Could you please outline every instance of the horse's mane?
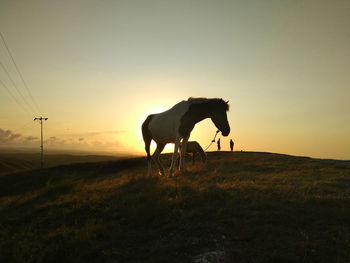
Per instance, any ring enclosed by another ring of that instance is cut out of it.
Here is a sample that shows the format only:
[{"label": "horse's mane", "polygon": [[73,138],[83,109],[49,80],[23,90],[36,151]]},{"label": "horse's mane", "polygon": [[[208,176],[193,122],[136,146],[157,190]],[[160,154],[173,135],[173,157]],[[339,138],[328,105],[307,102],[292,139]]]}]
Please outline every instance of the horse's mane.
[{"label": "horse's mane", "polygon": [[219,105],[221,104],[225,106],[226,111],[230,110],[229,109],[229,106],[228,101],[226,102],[221,98],[210,98],[198,97],[200,98],[189,97],[187,101],[192,104],[219,104]]}]

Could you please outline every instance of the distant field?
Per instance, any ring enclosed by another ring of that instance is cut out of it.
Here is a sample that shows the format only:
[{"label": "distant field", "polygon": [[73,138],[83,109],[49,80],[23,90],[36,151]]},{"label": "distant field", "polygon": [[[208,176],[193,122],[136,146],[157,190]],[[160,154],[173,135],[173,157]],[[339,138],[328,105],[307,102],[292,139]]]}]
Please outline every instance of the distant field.
[{"label": "distant field", "polygon": [[[22,171],[35,169],[40,168],[40,153],[6,153],[4,154],[0,153],[0,175]],[[44,156],[44,163],[45,167],[50,167],[67,164],[87,162],[96,162],[117,160],[125,157],[108,156],[98,155],[80,155],[58,154],[48,154]]]},{"label": "distant field", "polygon": [[[193,166],[188,163],[188,171],[183,175],[176,173],[174,178],[157,177],[156,169],[151,177],[146,176],[147,165],[144,157],[102,162],[73,164],[0,176],[0,262],[237,262],[350,262],[350,161],[326,160],[266,153],[240,152],[209,152],[207,164],[198,162]],[[161,157],[165,166],[169,166],[171,156],[167,154]]]}]

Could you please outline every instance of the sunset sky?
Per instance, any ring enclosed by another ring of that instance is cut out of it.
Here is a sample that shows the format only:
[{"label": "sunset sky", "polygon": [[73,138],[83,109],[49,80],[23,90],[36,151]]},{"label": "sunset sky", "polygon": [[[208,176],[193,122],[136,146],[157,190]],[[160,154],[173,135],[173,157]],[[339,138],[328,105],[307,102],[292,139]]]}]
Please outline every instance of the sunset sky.
[{"label": "sunset sky", "polygon": [[[189,97],[218,97],[230,101],[228,116],[231,127],[231,135],[221,139],[223,149],[228,150],[231,137],[235,142],[235,150],[273,152],[324,158],[350,159],[350,1],[299,0],[199,1],[124,1],[66,0],[54,1],[26,0],[0,0],[0,30],[29,90],[23,84],[2,40],[0,40],[0,108],[0,148],[32,148],[40,151],[40,125],[32,119],[41,115],[49,119],[43,124],[46,150],[74,150],[105,153],[145,153],[140,127],[148,114],[162,111]],[[209,119],[195,126],[190,140],[196,140],[205,148],[211,141],[216,129]],[[8,72],[16,86],[15,87],[4,69]],[[216,150],[215,144],[208,150]]]}]

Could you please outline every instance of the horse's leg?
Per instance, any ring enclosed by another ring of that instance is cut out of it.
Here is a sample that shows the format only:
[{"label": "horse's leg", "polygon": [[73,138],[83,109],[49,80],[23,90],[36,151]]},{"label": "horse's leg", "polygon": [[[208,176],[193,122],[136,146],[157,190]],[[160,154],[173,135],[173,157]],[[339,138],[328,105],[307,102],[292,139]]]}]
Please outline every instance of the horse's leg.
[{"label": "horse's leg", "polygon": [[187,144],[189,137],[189,136],[185,137],[184,137],[182,142],[182,146],[180,158],[180,163],[179,167],[181,172],[184,172],[185,171],[184,166],[184,162],[185,156],[187,149]]},{"label": "horse's leg", "polygon": [[175,165],[175,167],[179,167],[180,154],[180,150],[179,153],[178,153]]},{"label": "horse's leg", "polygon": [[[169,171],[169,177],[172,177],[173,171],[174,170],[174,166],[175,166],[178,154],[179,144],[181,139],[178,135],[175,140],[174,148],[174,152],[172,157],[172,161]],[[181,158],[180,161],[181,163]],[[183,147],[182,148],[183,150]]]},{"label": "horse's leg", "polygon": [[161,153],[165,146],[166,145],[162,143],[158,143],[157,146],[157,147],[153,155],[153,159],[157,165],[159,169],[160,174],[163,176],[165,176],[164,168],[163,167],[160,162],[159,158]]},{"label": "horse's leg", "polygon": [[175,166],[179,171],[180,169],[180,163],[182,151],[182,144],[180,148],[179,146],[178,154],[176,160]]},{"label": "horse's leg", "polygon": [[193,152],[192,159],[192,165],[196,164],[195,163],[195,158],[196,152]]}]

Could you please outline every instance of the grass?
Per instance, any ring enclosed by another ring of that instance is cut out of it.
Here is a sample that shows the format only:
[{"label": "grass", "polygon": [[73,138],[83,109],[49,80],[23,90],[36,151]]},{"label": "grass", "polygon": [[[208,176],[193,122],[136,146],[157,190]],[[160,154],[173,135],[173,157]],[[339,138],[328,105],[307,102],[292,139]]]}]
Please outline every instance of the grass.
[{"label": "grass", "polygon": [[[175,178],[164,178],[156,176],[156,170],[153,177],[145,176],[147,168],[145,157],[108,162],[78,164],[0,176],[0,262],[7,262],[350,262],[350,161],[324,160],[265,153],[233,152],[215,152],[208,155],[209,160],[206,164],[198,163],[194,166],[189,165],[185,175],[176,174]],[[167,167],[170,163],[171,157],[165,154],[161,160]]]}]

